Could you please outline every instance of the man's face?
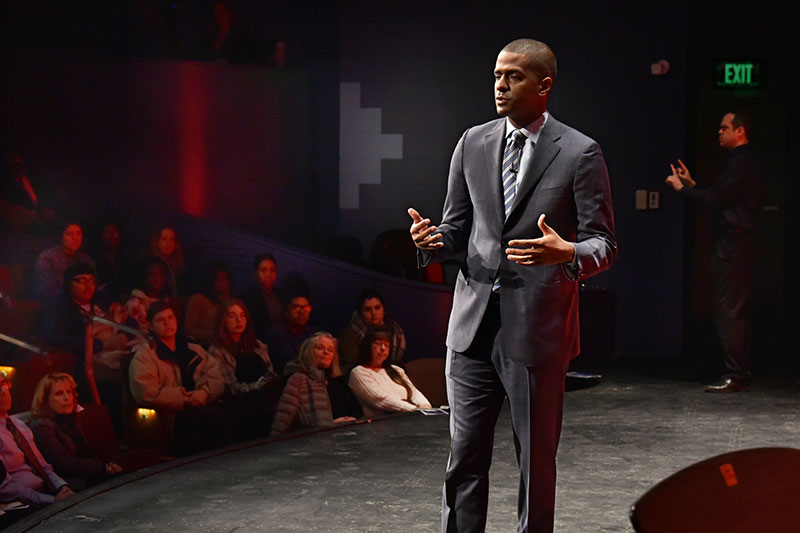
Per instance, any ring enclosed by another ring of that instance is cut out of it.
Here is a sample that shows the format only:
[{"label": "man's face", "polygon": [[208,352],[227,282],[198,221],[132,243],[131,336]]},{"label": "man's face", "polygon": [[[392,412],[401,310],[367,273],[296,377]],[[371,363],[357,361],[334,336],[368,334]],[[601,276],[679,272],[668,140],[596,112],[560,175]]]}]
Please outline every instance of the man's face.
[{"label": "man's face", "polygon": [[731,149],[738,146],[742,128],[735,128],[733,124],[734,115],[731,112],[723,116],[718,133],[720,146],[727,149]]},{"label": "man's face", "polygon": [[151,324],[151,330],[156,337],[162,340],[170,340],[175,338],[177,331],[177,319],[172,309],[166,309],[154,315]]},{"label": "man's face", "polygon": [[0,380],[0,415],[6,415],[10,410],[12,405],[11,386],[11,382],[6,380]]},{"label": "man's face", "polygon": [[371,298],[364,301],[361,310],[361,317],[366,324],[370,326],[380,326],[384,320],[384,306],[379,298]]},{"label": "man's face", "polygon": [[540,79],[531,68],[529,59],[521,54],[502,52],[498,56],[494,73],[495,80],[494,91],[496,110],[500,116],[507,116],[515,127],[520,128],[528,124],[537,118],[546,110],[546,98],[552,84],[552,79],[548,77]]},{"label": "man's face", "polygon": [[67,226],[62,234],[61,241],[61,246],[66,253],[70,255],[77,253],[81,246],[82,242],[82,228],[76,224],[71,224]]},{"label": "man's face", "polygon": [[69,292],[71,299],[79,305],[85,305],[90,303],[95,293],[96,287],[95,277],[90,274],[80,274],[72,278],[69,288]]},{"label": "man's face", "polygon": [[297,297],[292,299],[286,310],[286,317],[289,324],[298,327],[303,327],[308,324],[310,317],[310,313],[312,308],[308,299],[304,297]]}]

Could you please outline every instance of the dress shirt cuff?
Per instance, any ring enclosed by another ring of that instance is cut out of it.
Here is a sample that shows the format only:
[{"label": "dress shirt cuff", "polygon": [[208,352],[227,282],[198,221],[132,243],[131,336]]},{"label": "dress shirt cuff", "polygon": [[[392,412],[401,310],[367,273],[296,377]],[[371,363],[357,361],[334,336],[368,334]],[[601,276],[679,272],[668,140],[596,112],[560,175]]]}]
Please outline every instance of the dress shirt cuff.
[{"label": "dress shirt cuff", "polygon": [[562,263],[562,267],[566,276],[569,280],[574,281],[578,279],[579,273],[579,266],[577,250],[573,244],[574,254],[573,259],[569,262]]}]

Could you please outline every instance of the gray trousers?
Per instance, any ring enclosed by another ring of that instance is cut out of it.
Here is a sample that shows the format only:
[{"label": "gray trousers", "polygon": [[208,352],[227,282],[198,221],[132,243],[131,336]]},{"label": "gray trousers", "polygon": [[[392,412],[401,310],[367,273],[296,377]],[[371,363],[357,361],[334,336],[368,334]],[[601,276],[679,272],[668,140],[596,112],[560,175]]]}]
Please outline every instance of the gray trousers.
[{"label": "gray trousers", "polygon": [[502,342],[499,303],[491,302],[472,345],[465,354],[448,350],[446,369],[447,392],[450,409],[451,447],[443,491],[442,532],[480,532],[485,530],[489,489],[489,470],[491,462],[496,421],[506,397],[509,401],[517,462],[520,470],[518,502],[518,532],[553,532],[556,476],[556,455],[561,429],[567,361],[547,367],[530,368],[514,363],[505,351]]}]

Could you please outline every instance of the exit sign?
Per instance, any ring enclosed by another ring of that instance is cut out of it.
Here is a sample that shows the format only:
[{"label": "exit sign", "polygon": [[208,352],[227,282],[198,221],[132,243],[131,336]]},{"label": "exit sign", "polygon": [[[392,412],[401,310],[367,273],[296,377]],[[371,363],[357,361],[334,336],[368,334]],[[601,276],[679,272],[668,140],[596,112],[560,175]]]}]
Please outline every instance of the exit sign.
[{"label": "exit sign", "polygon": [[745,89],[761,89],[763,86],[763,78],[764,70],[761,62],[753,60],[727,60],[723,61],[715,61],[715,74],[714,83],[716,88]]}]

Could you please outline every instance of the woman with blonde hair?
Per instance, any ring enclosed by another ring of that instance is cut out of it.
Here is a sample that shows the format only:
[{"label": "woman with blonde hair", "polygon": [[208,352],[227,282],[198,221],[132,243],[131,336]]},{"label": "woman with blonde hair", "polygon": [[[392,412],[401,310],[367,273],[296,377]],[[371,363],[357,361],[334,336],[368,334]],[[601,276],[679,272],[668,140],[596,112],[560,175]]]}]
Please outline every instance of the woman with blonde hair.
[{"label": "woman with blonde hair", "polygon": [[[328,389],[331,383],[341,383],[343,378],[338,362],[335,337],[327,332],[317,332],[303,342],[299,350],[298,358],[288,363],[284,371],[289,377],[282,393],[272,427],[271,435],[279,434],[292,429],[330,425],[337,423],[354,420],[359,413],[354,413],[346,405],[347,401],[336,401],[336,409]],[[341,388],[334,388],[337,398]],[[340,408],[345,413],[339,414]]]},{"label": "woman with blonde hair", "polygon": [[77,412],[81,409],[77,402],[76,383],[72,376],[66,373],[54,372],[42,377],[34,392],[31,410],[33,419],[30,425],[36,444],[43,456],[53,467],[56,472],[65,479],[72,488],[79,490],[102,481],[109,476],[121,473],[123,468],[113,462],[105,462],[93,455],[87,444],[83,431],[76,416]]}]

